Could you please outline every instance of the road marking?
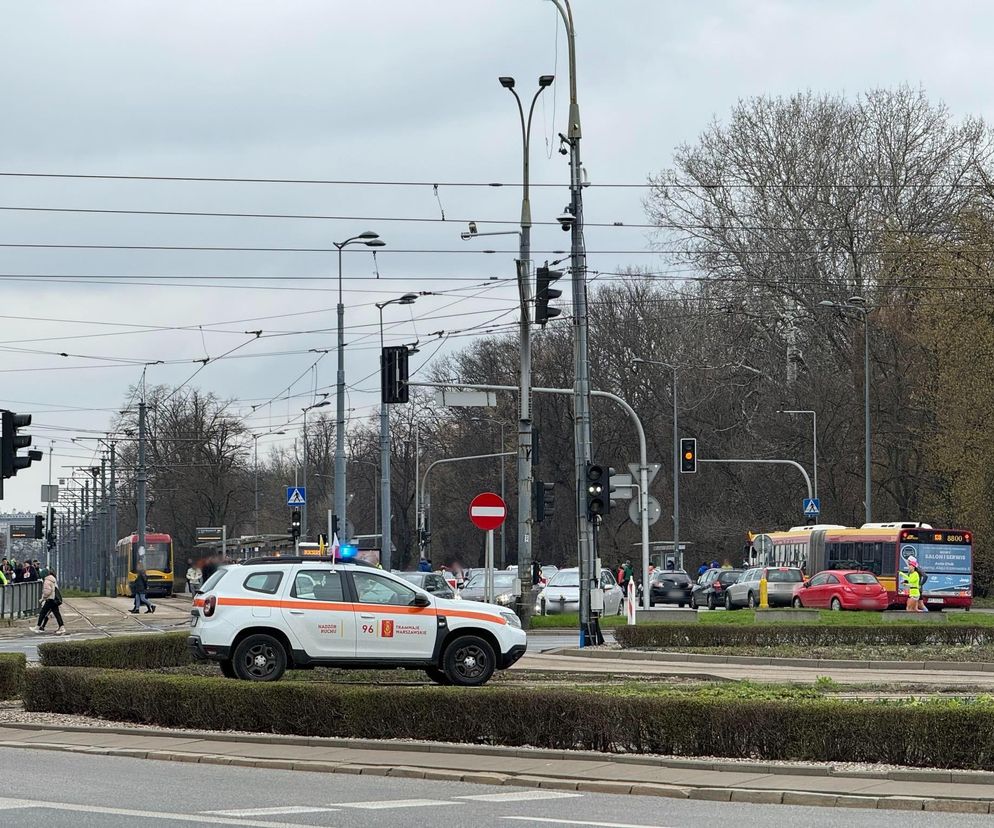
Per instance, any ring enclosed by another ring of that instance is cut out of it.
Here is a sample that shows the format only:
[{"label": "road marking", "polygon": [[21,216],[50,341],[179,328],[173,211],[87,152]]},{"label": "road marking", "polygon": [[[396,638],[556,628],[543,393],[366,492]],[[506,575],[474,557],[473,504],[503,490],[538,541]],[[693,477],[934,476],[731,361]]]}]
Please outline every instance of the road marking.
[{"label": "road marking", "polygon": [[336,811],[336,808],[319,806],[289,806],[282,806],[242,809],[214,810],[200,812],[207,815],[214,815],[234,817],[273,816],[284,814],[298,814]]},{"label": "road marking", "polygon": [[517,802],[579,797],[583,794],[543,790],[525,790],[527,791],[509,792],[480,795],[471,795],[454,797],[457,799],[484,802]]},{"label": "road marking", "polygon": [[415,807],[440,806],[443,805],[457,805],[461,803],[451,801],[424,799],[408,799],[404,800],[389,800],[366,802],[344,802],[334,803],[339,807],[355,808],[369,810]]},{"label": "road marking", "polygon": [[584,820],[573,820],[519,816],[505,816],[500,819],[549,824],[583,826],[593,826],[596,828],[666,828],[666,826],[657,826],[642,824],[588,821]]},{"label": "road marking", "polygon": [[[1,807],[5,809],[28,808],[83,813],[100,814],[189,823],[197,820],[202,815],[194,813],[172,813],[89,805],[78,803],[65,803],[40,800],[12,799],[0,799]],[[241,826],[245,828],[314,828],[313,823],[309,825],[294,823],[265,821],[217,816],[211,816],[210,821],[211,826],[220,825]]]}]

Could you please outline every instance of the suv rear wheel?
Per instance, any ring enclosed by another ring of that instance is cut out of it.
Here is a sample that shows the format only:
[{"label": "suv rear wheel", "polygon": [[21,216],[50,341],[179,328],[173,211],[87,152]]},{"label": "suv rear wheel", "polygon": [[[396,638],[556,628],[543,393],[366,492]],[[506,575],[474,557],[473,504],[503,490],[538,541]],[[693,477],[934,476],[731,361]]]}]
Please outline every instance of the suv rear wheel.
[{"label": "suv rear wheel", "polygon": [[486,640],[472,635],[455,638],[447,647],[442,659],[444,672],[451,683],[458,686],[479,686],[485,684],[492,675],[496,667],[496,657],[492,647]]},{"label": "suv rear wheel", "polygon": [[273,636],[265,634],[252,634],[241,641],[235,649],[232,664],[235,675],[240,679],[252,681],[274,681],[280,678],[286,670],[287,657],[282,643]]}]

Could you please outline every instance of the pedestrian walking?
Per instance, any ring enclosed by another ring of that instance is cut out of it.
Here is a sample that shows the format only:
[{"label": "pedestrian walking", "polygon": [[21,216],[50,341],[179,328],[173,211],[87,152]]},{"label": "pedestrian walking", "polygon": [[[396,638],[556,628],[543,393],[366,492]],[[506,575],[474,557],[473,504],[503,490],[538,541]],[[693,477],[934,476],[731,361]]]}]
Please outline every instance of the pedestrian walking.
[{"label": "pedestrian walking", "polygon": [[909,612],[922,612],[921,594],[922,578],[916,557],[909,557],[907,561],[909,569],[908,573],[904,575],[908,588],[908,598],[906,609]]},{"label": "pedestrian walking", "polygon": [[143,565],[139,564],[135,579],[132,583],[132,588],[134,599],[134,606],[130,613],[134,614],[138,614],[142,605],[147,607],[145,614],[154,613],[156,607],[147,600],[147,593],[148,583],[146,573]]},{"label": "pedestrian walking", "polygon": [[41,609],[36,627],[31,628],[33,632],[39,633],[44,632],[49,616],[53,614],[58,625],[55,635],[65,635],[66,631],[60,609],[62,602],[62,596],[58,584],[55,569],[51,567],[43,582],[42,594],[40,599]]},{"label": "pedestrian walking", "polygon": [[198,591],[202,582],[202,572],[195,564],[192,559],[188,559],[188,569],[186,573],[187,582],[189,593],[192,595]]}]

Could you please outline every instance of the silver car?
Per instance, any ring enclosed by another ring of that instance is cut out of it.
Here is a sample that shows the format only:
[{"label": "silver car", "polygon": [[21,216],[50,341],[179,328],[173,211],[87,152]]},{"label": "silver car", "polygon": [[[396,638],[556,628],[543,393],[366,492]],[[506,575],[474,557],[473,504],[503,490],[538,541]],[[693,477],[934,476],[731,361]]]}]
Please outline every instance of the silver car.
[{"label": "silver car", "polygon": [[[493,575],[494,583],[494,603],[504,606],[509,606],[514,603],[518,587],[517,572],[495,571]],[[460,596],[462,600],[485,602],[485,570],[474,570],[474,572],[460,592]]]},{"label": "silver car", "polygon": [[758,607],[760,602],[760,581],[765,577],[767,583],[768,603],[770,607],[778,606],[787,607],[791,606],[795,587],[804,581],[802,570],[796,567],[759,567],[746,570],[735,583],[725,589],[725,606],[728,610],[743,607]]},{"label": "silver car", "polygon": [[[535,608],[535,614],[558,614],[579,612],[579,571],[576,567],[559,570],[539,594]],[[604,598],[603,615],[613,615],[620,614],[624,595],[623,591],[609,570],[601,569],[600,585]]]}]

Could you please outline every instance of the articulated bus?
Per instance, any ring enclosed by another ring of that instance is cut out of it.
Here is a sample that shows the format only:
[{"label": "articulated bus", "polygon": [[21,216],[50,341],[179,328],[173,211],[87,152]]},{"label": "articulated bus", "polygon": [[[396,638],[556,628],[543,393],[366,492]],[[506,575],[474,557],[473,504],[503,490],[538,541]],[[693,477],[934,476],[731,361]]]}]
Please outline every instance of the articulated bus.
[{"label": "articulated bus", "polygon": [[135,580],[138,563],[143,562],[148,582],[148,596],[171,596],[173,591],[173,570],[174,566],[173,543],[170,535],[156,532],[146,532],[144,554],[139,549],[137,532],[118,541],[115,551],[114,570],[115,591],[118,596],[131,596],[131,583]]},{"label": "articulated bus", "polygon": [[904,575],[908,570],[907,559],[914,556],[928,576],[923,592],[927,604],[933,607],[970,608],[972,601],[973,563],[972,558],[972,533],[964,530],[936,529],[924,523],[869,523],[857,528],[834,525],[795,526],[788,531],[750,534],[746,556],[755,565],[799,566],[809,578],[821,570],[833,568],[863,569],[873,573],[887,590],[892,606],[906,603],[908,591]]}]

